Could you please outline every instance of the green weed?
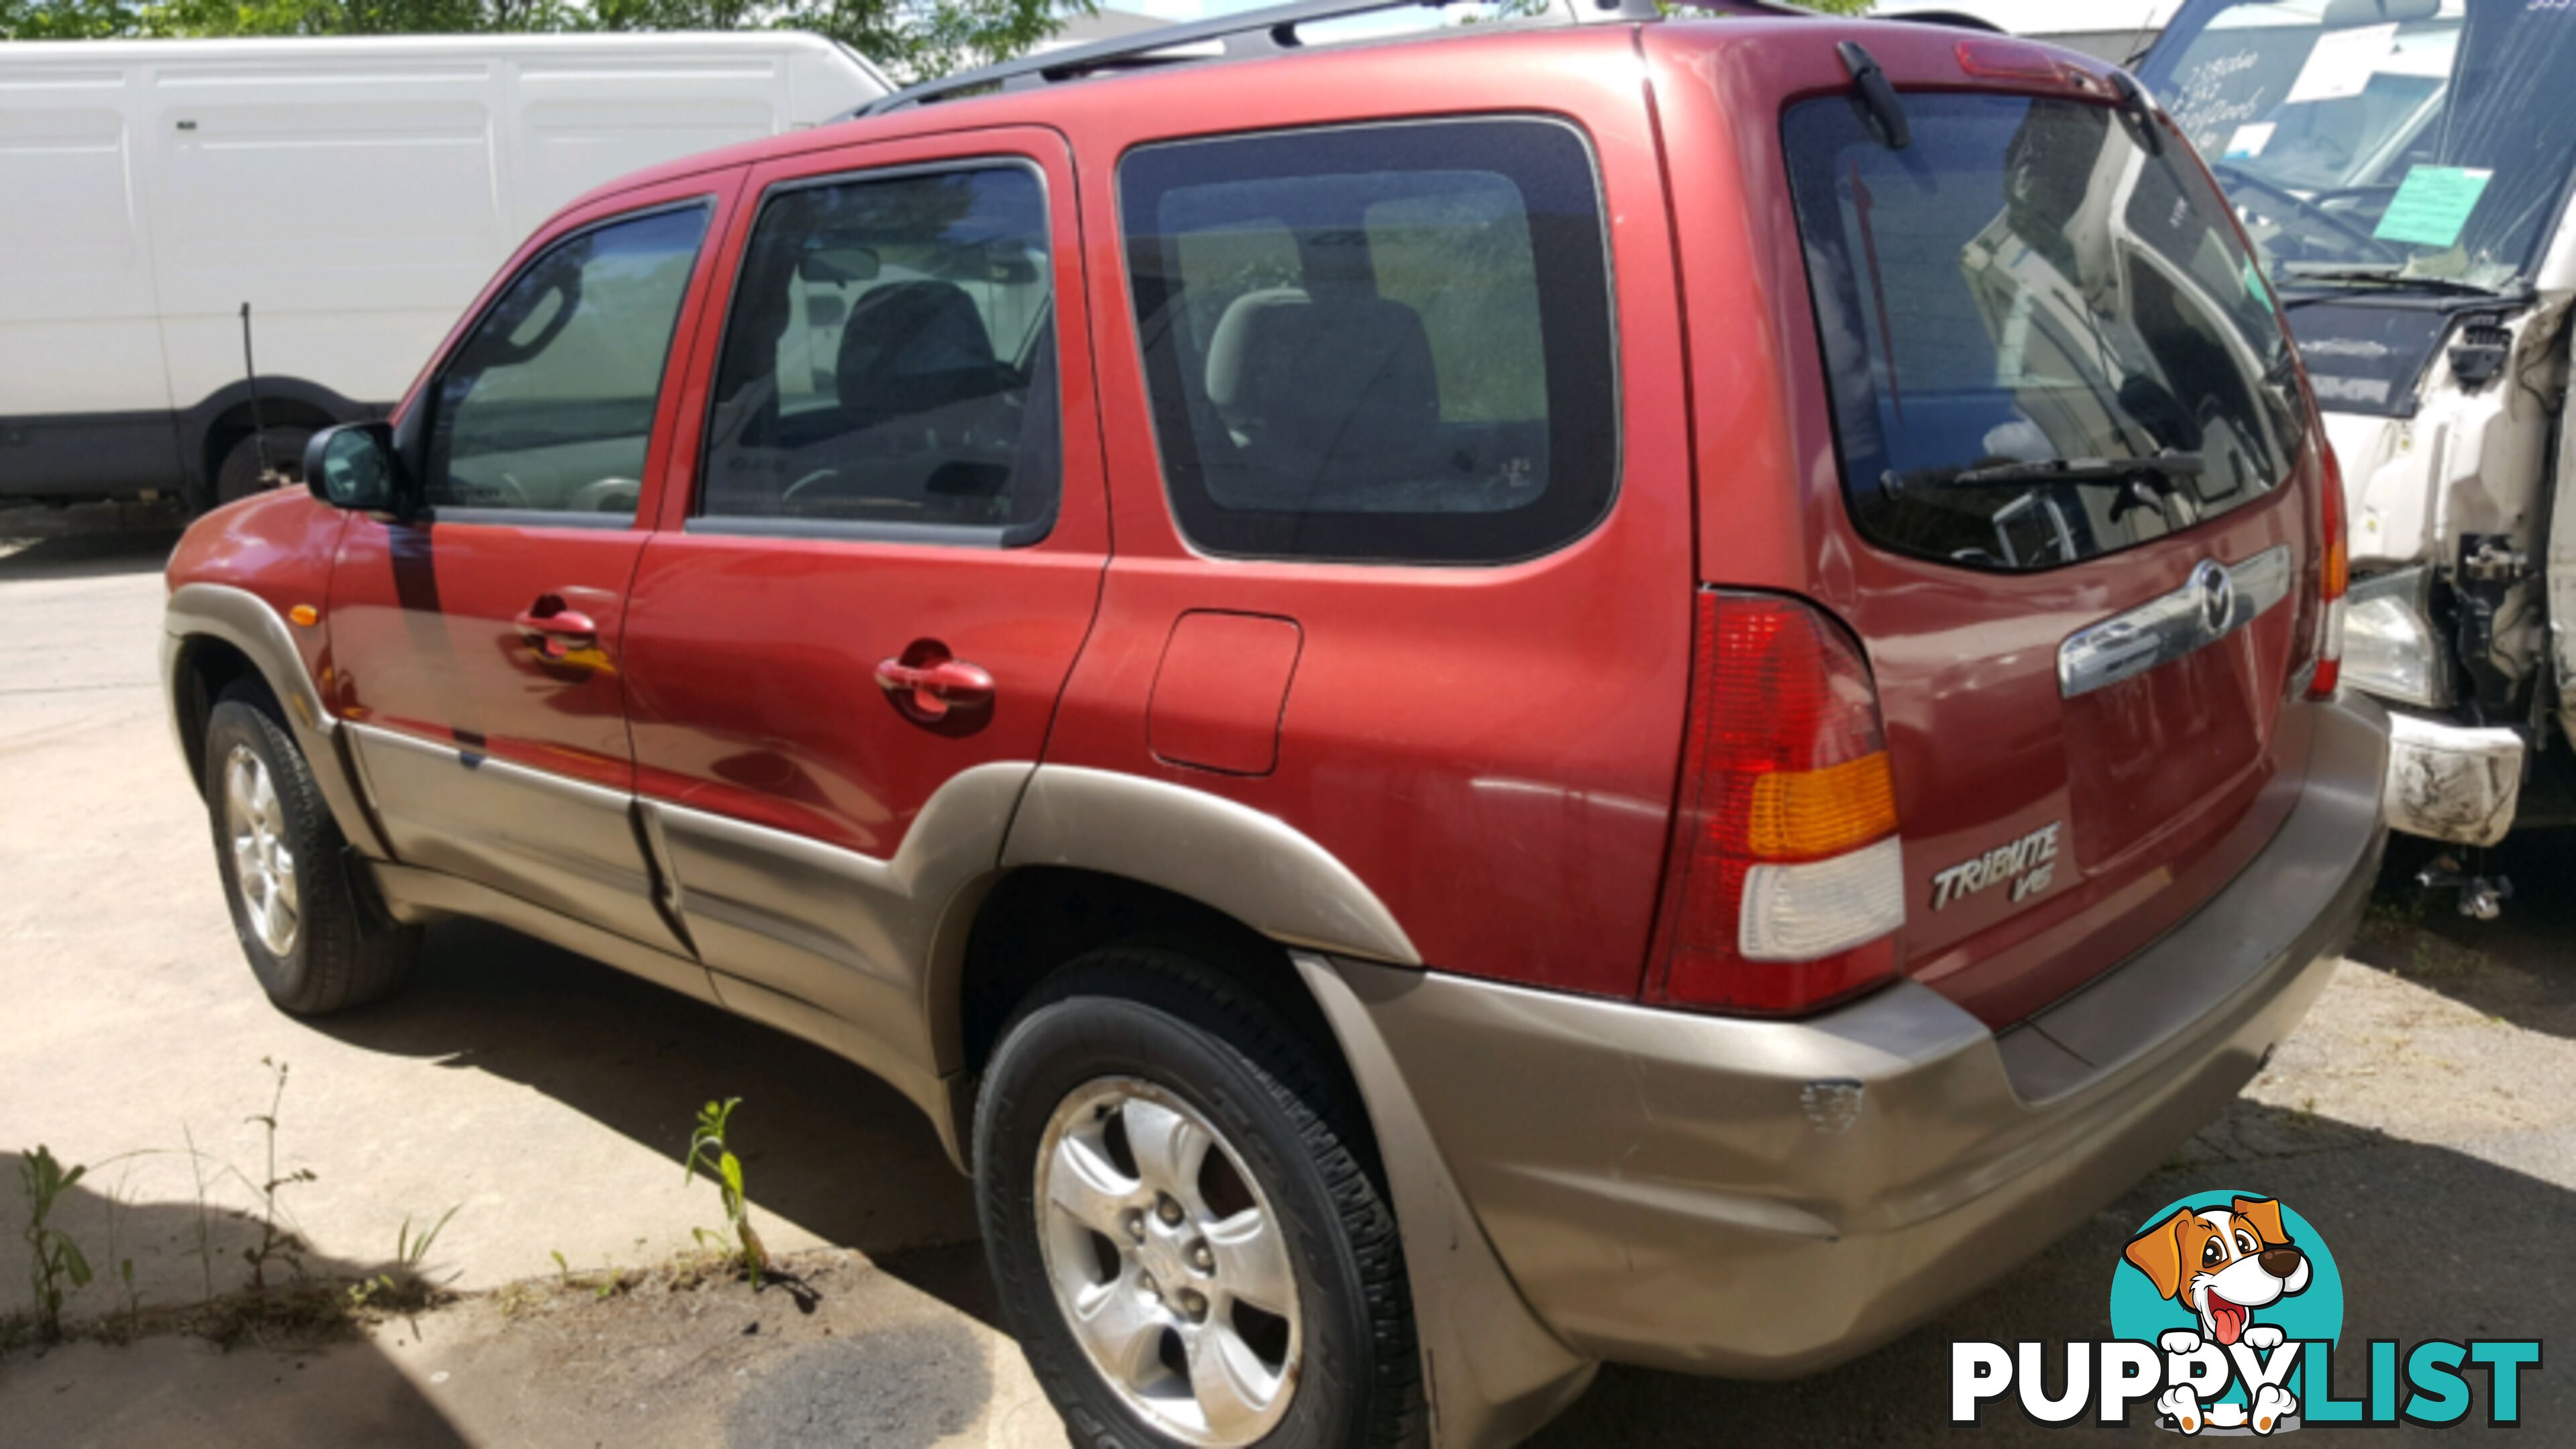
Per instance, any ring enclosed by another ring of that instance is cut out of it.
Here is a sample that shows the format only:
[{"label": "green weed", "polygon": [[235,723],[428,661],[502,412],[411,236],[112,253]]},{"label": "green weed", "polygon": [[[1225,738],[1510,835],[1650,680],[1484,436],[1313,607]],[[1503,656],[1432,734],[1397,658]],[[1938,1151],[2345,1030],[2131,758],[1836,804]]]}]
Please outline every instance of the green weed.
[{"label": "green weed", "polygon": [[22,1186],[29,1205],[30,1220],[23,1236],[30,1249],[30,1275],[37,1331],[47,1342],[61,1338],[61,1310],[67,1283],[72,1291],[85,1286],[92,1280],[91,1267],[74,1241],[60,1229],[50,1225],[49,1217],[58,1200],[84,1177],[87,1170],[84,1166],[63,1167],[42,1143],[21,1157]]},{"label": "green weed", "polygon": [[[693,1181],[703,1170],[717,1186],[730,1229],[738,1245],[738,1261],[756,1290],[769,1266],[768,1254],[748,1217],[743,1167],[728,1143],[729,1118],[741,1099],[733,1098],[720,1103],[709,1102],[700,1110],[685,1165],[684,1182]],[[702,1229],[694,1230],[701,1242],[723,1243],[723,1236]]]},{"label": "green weed", "polygon": [[266,1170],[263,1180],[252,1185],[263,1205],[259,1218],[262,1233],[260,1242],[243,1250],[243,1257],[251,1267],[253,1292],[266,1291],[266,1271],[270,1263],[281,1260],[301,1275],[303,1242],[284,1224],[278,1200],[281,1188],[314,1181],[316,1176],[309,1168],[280,1175],[277,1163],[280,1109],[288,1080],[288,1066],[263,1056],[261,1060],[274,1074],[274,1089],[269,1112],[244,1119],[246,1123],[260,1125],[264,1131]]},{"label": "green weed", "polygon": [[421,1271],[427,1255],[440,1233],[460,1208],[461,1204],[452,1206],[422,1233],[414,1234],[412,1218],[407,1215],[398,1231],[397,1248],[392,1271],[374,1274],[349,1285],[346,1290],[350,1304],[355,1309],[380,1308],[402,1309],[419,1306],[427,1300],[432,1292]]}]

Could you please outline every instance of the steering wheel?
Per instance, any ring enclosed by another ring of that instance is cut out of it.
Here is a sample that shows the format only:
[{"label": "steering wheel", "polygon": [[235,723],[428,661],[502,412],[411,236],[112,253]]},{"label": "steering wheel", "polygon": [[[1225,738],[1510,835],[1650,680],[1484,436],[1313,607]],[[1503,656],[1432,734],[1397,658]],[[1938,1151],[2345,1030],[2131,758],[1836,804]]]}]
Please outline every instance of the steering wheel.
[{"label": "steering wheel", "polygon": [[445,488],[450,496],[445,505],[454,508],[484,508],[525,509],[530,506],[527,490],[509,472],[497,470],[487,477],[459,477],[451,470]]},{"label": "steering wheel", "polygon": [[2377,260],[2400,265],[2407,259],[2406,255],[2339,214],[2325,209],[2322,205],[2287,188],[2254,175],[2240,167],[2215,162],[2210,165],[2211,172],[2232,187],[2243,187],[2279,200],[2345,238]]},{"label": "steering wheel", "polygon": [[633,513],[640,501],[640,481],[610,476],[581,486],[569,500],[567,506],[570,511],[592,513]]},{"label": "steering wheel", "polygon": [[780,495],[781,501],[792,501],[803,491],[839,477],[839,469],[826,467],[810,472],[788,486]]}]

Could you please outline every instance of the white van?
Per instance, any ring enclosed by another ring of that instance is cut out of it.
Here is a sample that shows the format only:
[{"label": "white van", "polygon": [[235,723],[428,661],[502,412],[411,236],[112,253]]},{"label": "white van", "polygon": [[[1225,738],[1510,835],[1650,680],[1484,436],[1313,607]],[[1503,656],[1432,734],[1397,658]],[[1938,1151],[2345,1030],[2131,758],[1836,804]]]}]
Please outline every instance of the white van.
[{"label": "white van", "polygon": [[845,46],[797,33],[0,43],[0,498],[58,501],[177,492],[198,509],[260,485],[240,309],[250,304],[268,457],[295,461],[310,430],[388,410],[482,284],[527,231],[583,191],[641,167],[705,149],[827,122],[891,88],[877,68]]}]

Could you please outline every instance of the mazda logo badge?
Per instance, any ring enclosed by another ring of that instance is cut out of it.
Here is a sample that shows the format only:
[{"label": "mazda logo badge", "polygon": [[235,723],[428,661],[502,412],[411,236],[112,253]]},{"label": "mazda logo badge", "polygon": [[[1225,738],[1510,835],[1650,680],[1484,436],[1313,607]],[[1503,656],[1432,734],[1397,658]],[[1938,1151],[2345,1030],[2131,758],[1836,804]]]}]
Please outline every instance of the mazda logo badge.
[{"label": "mazda logo badge", "polygon": [[2199,596],[2202,618],[2210,634],[2223,633],[2232,618],[2234,603],[2234,585],[2230,571],[2214,561],[2204,559],[2194,571],[2191,584]]}]

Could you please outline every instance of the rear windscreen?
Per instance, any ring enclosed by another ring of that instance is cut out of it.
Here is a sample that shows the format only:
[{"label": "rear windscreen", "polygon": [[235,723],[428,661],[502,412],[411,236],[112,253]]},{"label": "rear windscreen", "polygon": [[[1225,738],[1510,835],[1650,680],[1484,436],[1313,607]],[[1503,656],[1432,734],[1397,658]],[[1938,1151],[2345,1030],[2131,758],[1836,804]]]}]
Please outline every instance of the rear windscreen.
[{"label": "rear windscreen", "polygon": [[2290,474],[2305,427],[2287,346],[2270,298],[2221,201],[2178,142],[2153,154],[2118,110],[2087,102],[1995,95],[1906,94],[1911,145],[1890,150],[1849,98],[1803,102],[1785,115],[1784,138],[1851,508],[1864,535],[1892,550],[1978,568],[2027,572],[2062,566],[2174,533],[2260,497]]}]

